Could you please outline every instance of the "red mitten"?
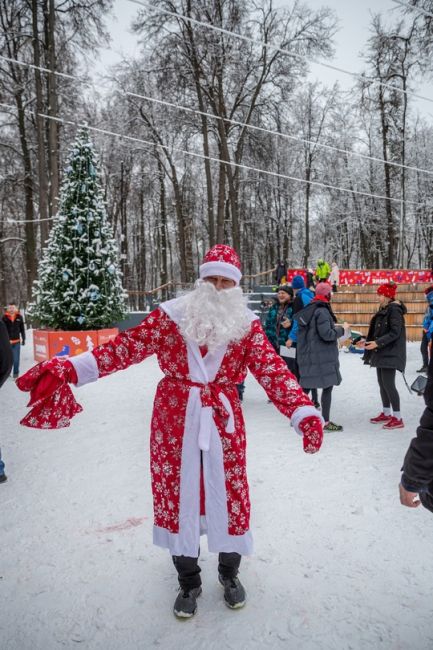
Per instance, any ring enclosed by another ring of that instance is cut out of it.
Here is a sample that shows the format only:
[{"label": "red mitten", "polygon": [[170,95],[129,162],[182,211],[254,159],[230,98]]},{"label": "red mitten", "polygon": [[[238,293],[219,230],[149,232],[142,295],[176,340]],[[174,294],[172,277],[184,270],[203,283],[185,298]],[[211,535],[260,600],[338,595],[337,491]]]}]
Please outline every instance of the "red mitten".
[{"label": "red mitten", "polygon": [[323,439],[323,427],[321,419],[317,416],[312,415],[302,419],[298,426],[303,435],[303,444],[304,452],[312,454],[318,452],[321,447]]},{"label": "red mitten", "polygon": [[29,414],[20,423],[24,425],[35,428],[58,428],[69,426],[71,418],[77,413],[82,411],[82,407],[76,402],[68,383],[77,383],[78,379],[74,368],[70,361],[55,357],[36,365],[17,380],[16,384],[20,390],[30,392],[30,400],[27,406],[34,406]]}]

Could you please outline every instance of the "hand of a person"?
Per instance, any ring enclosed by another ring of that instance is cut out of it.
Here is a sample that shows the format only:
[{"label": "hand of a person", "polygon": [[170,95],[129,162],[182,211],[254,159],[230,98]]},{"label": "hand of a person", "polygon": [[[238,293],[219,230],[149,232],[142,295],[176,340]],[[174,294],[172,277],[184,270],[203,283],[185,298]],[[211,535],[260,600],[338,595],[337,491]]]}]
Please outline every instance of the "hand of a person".
[{"label": "hand of a person", "polygon": [[286,347],[290,348],[292,346],[293,342],[290,338],[288,338],[285,345],[286,345]]},{"label": "hand of a person", "polygon": [[320,417],[312,415],[305,418],[299,423],[299,429],[302,433],[303,437],[303,448],[305,453],[313,454],[318,452],[320,450],[323,440],[323,425]]},{"label": "hand of a person", "polygon": [[418,507],[421,503],[418,493],[409,491],[404,488],[400,482],[399,486],[400,498],[400,503],[405,506],[412,508]]},{"label": "hand of a person", "polygon": [[367,350],[372,350],[377,349],[378,346],[376,342],[374,341],[368,341],[370,342],[366,342],[364,348]]},{"label": "hand of a person", "polygon": [[350,324],[346,321],[344,321],[343,324],[343,326],[345,330],[346,331],[350,330]]}]

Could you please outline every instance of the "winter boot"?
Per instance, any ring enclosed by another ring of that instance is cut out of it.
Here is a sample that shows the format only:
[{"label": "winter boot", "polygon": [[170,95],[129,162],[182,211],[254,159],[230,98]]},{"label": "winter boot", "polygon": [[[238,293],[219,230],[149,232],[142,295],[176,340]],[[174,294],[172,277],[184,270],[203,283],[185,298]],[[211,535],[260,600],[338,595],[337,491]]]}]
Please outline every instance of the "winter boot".
[{"label": "winter boot", "polygon": [[7,477],[4,473],[0,475],[0,483],[6,482],[7,481]]},{"label": "winter boot", "polygon": [[379,423],[383,424],[389,421],[392,417],[391,415],[387,415],[382,412],[377,416],[372,418],[370,418],[370,422],[373,423]]},{"label": "winter boot", "polygon": [[233,609],[242,608],[246,602],[246,593],[244,588],[240,581],[237,577],[227,578],[219,574],[219,582],[224,588],[224,599],[225,603],[228,607]]},{"label": "winter boot", "polygon": [[420,373],[427,373],[428,369],[428,366],[427,365],[423,365],[423,366],[415,372]]},{"label": "winter boot", "polygon": [[329,421],[324,425],[324,429],[325,431],[338,432],[343,431],[343,426],[341,425],[336,424],[331,421]]},{"label": "winter boot", "polygon": [[404,428],[404,423],[402,419],[401,418],[399,419],[393,416],[388,420],[388,422],[384,424],[382,428],[385,429],[393,429]]},{"label": "winter boot", "polygon": [[189,589],[189,590],[180,588],[178,595],[175,601],[173,609],[174,615],[178,618],[191,618],[197,612],[197,599],[202,592],[201,586],[198,587]]}]

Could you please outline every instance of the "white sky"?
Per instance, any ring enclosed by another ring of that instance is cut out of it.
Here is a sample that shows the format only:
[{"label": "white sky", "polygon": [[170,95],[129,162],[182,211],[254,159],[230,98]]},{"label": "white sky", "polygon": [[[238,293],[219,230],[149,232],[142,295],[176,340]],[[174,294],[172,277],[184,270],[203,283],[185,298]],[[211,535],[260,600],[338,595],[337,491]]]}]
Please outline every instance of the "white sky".
[{"label": "white sky", "polygon": [[[317,9],[324,6],[334,9],[338,17],[340,28],[335,38],[335,58],[326,62],[349,71],[360,72],[365,68],[362,54],[369,36],[369,26],[372,14],[380,12],[390,20],[399,14],[399,6],[391,0],[316,0],[304,0],[305,4]],[[101,51],[100,58],[95,67],[95,74],[104,74],[108,67],[120,61],[123,55],[133,55],[138,53],[137,37],[130,32],[129,28],[132,20],[139,10],[139,6],[128,0],[115,0],[113,14],[107,21],[112,40],[110,48]],[[343,89],[349,88],[354,81],[351,76],[324,68],[320,66],[312,65],[311,70],[313,76],[331,87],[337,80]],[[417,108],[421,114],[433,120],[433,104],[418,99]],[[427,97],[433,97],[433,85],[430,80],[416,89],[417,93]],[[275,0],[275,7],[282,7],[289,4],[288,0]]]}]

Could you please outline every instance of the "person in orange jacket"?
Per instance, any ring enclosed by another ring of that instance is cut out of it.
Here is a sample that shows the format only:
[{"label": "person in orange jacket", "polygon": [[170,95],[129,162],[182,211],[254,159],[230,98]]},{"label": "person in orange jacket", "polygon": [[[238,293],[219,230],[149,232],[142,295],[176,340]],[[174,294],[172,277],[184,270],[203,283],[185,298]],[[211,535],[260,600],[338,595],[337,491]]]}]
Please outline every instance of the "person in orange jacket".
[{"label": "person in orange jacket", "polygon": [[8,331],[9,339],[12,348],[13,364],[13,378],[16,379],[19,375],[20,351],[21,345],[25,345],[25,333],[24,320],[15,302],[11,301],[8,305],[7,310],[3,317],[3,321],[5,324]]}]

